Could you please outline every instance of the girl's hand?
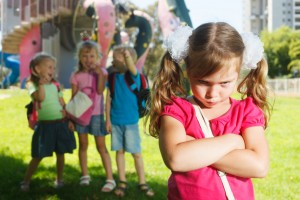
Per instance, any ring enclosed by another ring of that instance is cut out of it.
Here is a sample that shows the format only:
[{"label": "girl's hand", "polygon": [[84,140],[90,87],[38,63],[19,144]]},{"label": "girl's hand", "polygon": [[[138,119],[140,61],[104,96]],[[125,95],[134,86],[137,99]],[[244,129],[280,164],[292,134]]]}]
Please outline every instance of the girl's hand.
[{"label": "girl's hand", "polygon": [[112,132],[112,125],[110,121],[108,119],[106,122],[106,130],[108,134],[111,134]]},{"label": "girl's hand", "polygon": [[130,52],[126,49],[124,49],[121,51],[124,56],[125,59],[129,57],[131,57],[131,56]]},{"label": "girl's hand", "polygon": [[65,109],[63,108],[61,111],[63,118],[66,118],[67,117],[67,113]]},{"label": "girl's hand", "polygon": [[70,119],[68,123],[68,127],[73,133],[75,130],[75,128],[74,124]]},{"label": "girl's hand", "polygon": [[96,72],[97,74],[97,69],[100,68],[100,64],[98,63],[94,63],[96,64],[91,64],[89,68],[89,71]]},{"label": "girl's hand", "polygon": [[51,80],[49,76],[41,76],[39,79],[39,84],[41,85],[46,84],[50,82],[51,82]]},{"label": "girl's hand", "polygon": [[91,64],[90,71],[91,71],[99,75],[101,73],[101,69],[100,62],[98,62],[96,63],[92,65]]},{"label": "girl's hand", "polygon": [[102,77],[106,77],[105,78],[109,75],[108,74],[107,70],[103,67],[97,67],[94,71],[96,74]]},{"label": "girl's hand", "polygon": [[108,75],[108,73],[106,69],[107,68],[101,67],[100,70],[102,76],[106,78]]}]

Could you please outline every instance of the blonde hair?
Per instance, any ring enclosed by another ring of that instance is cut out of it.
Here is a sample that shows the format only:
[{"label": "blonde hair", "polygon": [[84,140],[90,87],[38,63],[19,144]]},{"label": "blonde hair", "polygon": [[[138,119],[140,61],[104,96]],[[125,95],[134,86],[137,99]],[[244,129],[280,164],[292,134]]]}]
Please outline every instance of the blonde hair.
[{"label": "blonde hair", "polygon": [[134,48],[128,45],[120,44],[122,45],[118,45],[113,48],[114,53],[115,52],[119,52],[123,50],[128,50],[133,60],[133,62],[136,62],[137,60],[137,54]]},{"label": "blonde hair", "polygon": [[[193,77],[202,78],[219,71],[227,62],[233,58],[238,58],[239,60],[237,71],[240,72],[243,58],[243,54],[245,47],[242,39],[240,35],[233,27],[226,23],[222,22],[216,23],[208,23],[200,25],[199,27],[195,29],[189,39],[189,44],[188,55],[184,60],[186,67],[188,77]],[[182,71],[179,65],[173,61],[169,53],[167,51],[162,59],[159,71],[154,80],[151,95],[150,110],[146,120],[150,119],[149,132],[153,137],[158,137],[159,131],[159,119],[165,105],[171,102],[173,97],[177,96],[186,97],[186,94],[182,85]],[[238,92],[242,94],[242,98],[248,97],[252,97],[256,105],[261,108],[264,113],[267,125],[271,109],[270,105],[267,101],[268,90],[266,82],[266,78],[268,69],[267,63],[264,58],[257,64],[257,68],[252,70],[241,82],[238,86]]]},{"label": "blonde hair", "polygon": [[[56,63],[56,58],[49,54],[44,52],[40,52],[36,54],[35,54],[33,58],[31,60],[29,64],[30,72],[30,77],[29,81],[33,82],[37,86],[40,78],[36,75],[36,71],[35,67],[41,63],[46,60],[51,60]],[[52,79],[52,82],[56,80],[54,79]]]},{"label": "blonde hair", "polygon": [[82,64],[80,60],[81,52],[82,54],[83,50],[86,50],[91,51],[93,49],[95,50],[97,55],[100,60],[102,56],[101,52],[101,48],[99,44],[91,40],[88,40],[80,42],[77,46],[77,52],[76,56],[77,54],[78,64],[78,72],[83,70],[84,69]]}]

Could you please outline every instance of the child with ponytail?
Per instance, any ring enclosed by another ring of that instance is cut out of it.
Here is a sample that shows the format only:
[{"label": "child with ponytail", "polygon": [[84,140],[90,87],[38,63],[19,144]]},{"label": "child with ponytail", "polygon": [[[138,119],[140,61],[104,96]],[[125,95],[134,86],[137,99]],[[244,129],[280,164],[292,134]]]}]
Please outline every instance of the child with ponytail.
[{"label": "child with ponytail", "polygon": [[31,148],[31,154],[32,158],[28,165],[23,181],[21,183],[21,190],[25,192],[30,190],[30,183],[33,175],[43,158],[52,156],[54,151],[56,155],[56,171],[57,175],[54,184],[55,189],[64,186],[63,178],[63,174],[65,163],[65,153],[73,153],[73,151],[76,147],[76,143],[73,130],[73,125],[66,117],[66,113],[64,109],[65,103],[62,92],[59,88],[59,84],[55,79],[56,59],[52,56],[46,53],[40,52],[33,57],[30,62],[30,66],[31,75],[27,85],[28,91],[33,101],[38,114],[38,122],[34,129],[34,133],[32,137]]},{"label": "child with ponytail", "polygon": [[[149,130],[151,135],[159,139],[159,146],[165,164],[172,172],[168,182],[168,199],[195,199],[200,200],[241,199],[254,200],[254,191],[251,178],[261,178],[266,176],[269,168],[269,152],[265,132],[268,123],[271,107],[267,100],[268,91],[266,81],[268,68],[267,63],[263,56],[263,45],[259,38],[251,33],[242,36],[229,24],[222,22],[202,24],[194,30],[186,26],[180,27],[168,37],[164,44],[168,50],[162,59],[160,69],[153,83],[151,94],[151,109],[148,116],[150,123]],[[191,85],[192,96],[187,97],[181,83],[182,77],[181,63],[186,65],[187,75]],[[240,101],[230,96],[237,90],[243,96]],[[241,71],[246,69],[248,73],[245,77],[240,77]]]}]

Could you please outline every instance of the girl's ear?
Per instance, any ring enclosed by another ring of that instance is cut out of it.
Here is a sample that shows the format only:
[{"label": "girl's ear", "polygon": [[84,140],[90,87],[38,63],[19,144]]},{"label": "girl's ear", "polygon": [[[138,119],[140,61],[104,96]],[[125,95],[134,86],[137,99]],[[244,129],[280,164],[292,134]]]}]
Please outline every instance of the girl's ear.
[{"label": "girl's ear", "polygon": [[36,65],[31,68],[31,73],[36,76],[38,77],[39,73],[39,67]]}]

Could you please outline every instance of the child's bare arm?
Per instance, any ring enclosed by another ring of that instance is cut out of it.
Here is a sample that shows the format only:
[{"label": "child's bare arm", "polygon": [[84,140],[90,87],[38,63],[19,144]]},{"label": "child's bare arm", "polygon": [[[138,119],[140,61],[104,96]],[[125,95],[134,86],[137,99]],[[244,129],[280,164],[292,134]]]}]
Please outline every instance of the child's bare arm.
[{"label": "child's bare arm", "polygon": [[37,90],[32,94],[33,99],[40,102],[44,101],[45,97],[45,92],[44,87],[42,83],[39,83]]},{"label": "child's bare arm", "polygon": [[59,97],[59,101],[62,107],[64,107],[66,103],[65,102],[64,98],[63,97]]},{"label": "child's bare arm", "polygon": [[261,178],[266,176],[269,168],[269,155],[268,144],[265,135],[263,127],[256,126],[258,127],[254,127],[248,128],[244,131],[243,136],[244,141],[246,149],[244,150],[235,150],[231,152],[215,163],[212,166],[220,170],[230,174],[242,177],[251,178]]},{"label": "child's bare arm", "polygon": [[75,94],[76,94],[78,90],[78,86],[74,84],[71,84],[71,98],[73,98]]},{"label": "child's bare arm", "polygon": [[219,160],[234,149],[244,149],[244,142],[242,137],[238,135],[232,134],[228,134],[221,136],[213,138],[209,138],[194,140],[190,140],[193,138],[187,136],[184,128],[182,124],[177,120],[169,116],[162,116],[160,129],[159,140],[160,150],[164,161],[167,167],[173,171],[177,171],[184,172],[193,170],[208,166],[214,163]]},{"label": "child's bare arm", "polygon": [[41,76],[39,75],[38,87],[36,91],[33,94],[33,98],[38,101],[40,102],[44,101],[45,97],[45,95],[44,84],[49,83],[50,79],[50,77],[48,76]]},{"label": "child's bare arm", "polygon": [[102,67],[98,66],[97,66],[95,70],[95,72],[98,76],[97,83],[97,92],[98,94],[102,94],[105,88],[105,84],[107,79],[108,74],[106,69]]},{"label": "child's bare arm", "polygon": [[67,113],[65,109],[65,105],[66,105],[65,101],[63,97],[59,97],[59,101],[61,106],[62,106],[62,108],[61,112],[64,118],[67,117]]},{"label": "child's bare arm", "polygon": [[110,115],[111,105],[111,101],[110,90],[107,90],[106,97],[105,113],[106,115],[106,131],[109,133],[113,132],[112,131],[112,127]]},{"label": "child's bare arm", "polygon": [[130,71],[131,74],[135,76],[137,73],[137,71],[136,66],[130,53],[127,49],[124,49],[123,53],[125,61],[129,71]]}]

